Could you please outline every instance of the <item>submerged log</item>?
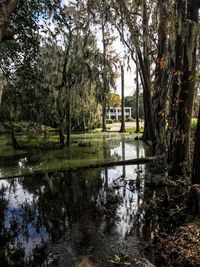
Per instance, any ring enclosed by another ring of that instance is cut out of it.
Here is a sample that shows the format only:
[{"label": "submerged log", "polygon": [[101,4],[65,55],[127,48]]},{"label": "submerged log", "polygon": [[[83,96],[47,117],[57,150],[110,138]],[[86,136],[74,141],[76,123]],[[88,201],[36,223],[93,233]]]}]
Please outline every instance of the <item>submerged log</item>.
[{"label": "submerged log", "polygon": [[23,174],[22,175],[8,176],[0,177],[0,180],[5,179],[18,178],[33,175],[40,175],[48,173],[49,174],[57,173],[67,171],[71,171],[97,168],[110,167],[128,165],[133,165],[144,164],[155,161],[161,160],[164,157],[162,156],[153,156],[151,157],[139,158],[127,160],[100,163],[89,164],[84,166],[74,167],[65,167],[58,169],[50,169],[33,171],[29,173]]}]

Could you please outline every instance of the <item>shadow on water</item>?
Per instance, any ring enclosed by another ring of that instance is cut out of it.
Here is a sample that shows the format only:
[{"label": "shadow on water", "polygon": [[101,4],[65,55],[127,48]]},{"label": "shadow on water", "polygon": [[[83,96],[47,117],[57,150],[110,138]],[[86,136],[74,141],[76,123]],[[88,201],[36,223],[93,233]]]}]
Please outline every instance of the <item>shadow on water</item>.
[{"label": "shadow on water", "polygon": [[[138,236],[146,235],[144,222],[145,216],[141,207],[145,202],[145,186],[144,182],[145,166],[125,166],[113,168],[93,169],[81,171],[71,171],[49,175],[31,175],[21,178],[0,180],[0,260],[2,266],[84,266],[115,266],[118,259],[118,266],[151,266],[143,257],[139,248],[139,241]],[[106,136],[103,140],[103,157],[108,158],[112,157],[126,159],[145,156],[146,152],[143,143],[139,141],[132,142],[123,135],[118,139],[110,140],[108,149]]]}]

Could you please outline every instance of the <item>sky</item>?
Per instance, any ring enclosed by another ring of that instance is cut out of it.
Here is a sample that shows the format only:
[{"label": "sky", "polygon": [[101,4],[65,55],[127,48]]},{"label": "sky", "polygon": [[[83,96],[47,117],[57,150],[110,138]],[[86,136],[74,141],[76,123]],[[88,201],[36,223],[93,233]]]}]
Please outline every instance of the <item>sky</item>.
[{"label": "sky", "polygon": [[[127,63],[125,60],[124,72],[124,76],[125,92],[125,96],[132,95],[133,95],[135,89],[134,78],[135,80],[134,74],[135,70],[135,66],[132,60],[130,63],[130,68],[129,68]],[[117,53],[122,54],[124,50],[124,47],[120,41],[118,37],[114,43],[113,46]],[[121,77],[117,79],[117,91],[119,91],[119,95],[121,95]]]}]

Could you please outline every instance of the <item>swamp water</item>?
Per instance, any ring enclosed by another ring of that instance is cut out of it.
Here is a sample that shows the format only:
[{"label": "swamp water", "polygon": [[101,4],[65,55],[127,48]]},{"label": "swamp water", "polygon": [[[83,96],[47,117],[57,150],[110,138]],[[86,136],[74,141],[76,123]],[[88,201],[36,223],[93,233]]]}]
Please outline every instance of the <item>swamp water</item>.
[{"label": "swamp water", "polygon": [[[134,137],[130,135],[118,134],[97,135],[82,135],[74,136],[77,142],[91,142],[91,147],[82,147],[74,146],[73,150],[42,151],[38,150],[15,152],[7,148],[2,138],[1,142],[2,150],[7,159],[2,162],[0,168],[0,266],[64,266],[68,267],[83,266],[152,266],[143,256],[139,247],[139,239],[145,232],[145,226],[142,222],[144,215],[141,209],[145,195],[145,186],[144,182],[145,166],[140,165],[69,171],[47,174],[44,170],[59,169],[65,166],[75,167],[84,166],[84,164],[136,158],[147,156],[147,149],[142,141],[133,141]],[[35,170],[42,170],[36,176],[30,173]],[[8,176],[18,176],[18,178],[8,178]]]}]

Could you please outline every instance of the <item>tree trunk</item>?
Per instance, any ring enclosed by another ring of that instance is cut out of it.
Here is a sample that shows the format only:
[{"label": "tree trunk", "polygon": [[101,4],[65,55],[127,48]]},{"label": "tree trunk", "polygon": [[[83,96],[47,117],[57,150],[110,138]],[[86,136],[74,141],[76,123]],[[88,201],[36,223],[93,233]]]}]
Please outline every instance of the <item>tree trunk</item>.
[{"label": "tree trunk", "polygon": [[120,132],[125,132],[125,116],[124,111],[125,113],[124,102],[124,69],[122,65],[121,66],[121,98],[122,96],[121,103],[121,125]]},{"label": "tree trunk", "polygon": [[18,143],[16,138],[15,135],[15,129],[13,123],[11,125],[11,137],[13,148],[16,149],[19,147],[19,143]]},{"label": "tree trunk", "polygon": [[184,24],[185,14],[185,3],[181,0],[179,0],[176,5],[176,16],[178,19],[175,48],[175,57],[174,62],[175,62],[173,79],[172,90],[170,97],[172,99],[171,101],[169,119],[168,136],[168,161],[169,163],[173,161],[174,159],[173,160],[174,155],[173,154],[175,150],[174,148],[174,144],[176,139],[176,134],[175,130],[177,126],[177,117],[179,98],[180,93],[181,89],[183,64],[184,46],[184,42],[182,34],[182,25]]},{"label": "tree trunk", "polygon": [[132,44],[135,48],[136,54],[137,55],[140,68],[140,76],[144,92],[143,96],[144,98],[144,103],[145,125],[145,129],[144,133],[143,138],[151,140],[154,148],[156,143],[155,130],[153,118],[153,110],[152,103],[150,73],[149,54],[149,47],[148,43],[149,29],[148,27],[149,23],[146,0],[143,0],[143,52],[141,49],[139,30],[135,26],[131,18],[132,16],[126,5],[126,1],[122,0],[117,0],[117,2],[122,11],[131,35],[131,40]]},{"label": "tree trunk", "polygon": [[145,123],[145,127],[146,129],[144,130],[143,139],[148,139],[152,141],[153,146],[153,150],[154,150],[156,142],[155,130],[153,118],[152,94],[152,93],[150,77],[150,72],[149,51],[149,21],[146,0],[143,0],[142,4],[143,8],[143,56],[140,50],[139,44],[139,40],[137,40],[137,44],[136,48],[138,60],[140,66],[142,77],[143,91],[144,105]]},{"label": "tree trunk", "polygon": [[3,92],[4,87],[6,84],[6,80],[4,76],[2,75],[4,74],[0,74],[0,105],[1,107],[1,103]]},{"label": "tree trunk", "polygon": [[107,106],[106,100],[104,95],[104,99],[102,105],[102,132],[106,132],[107,131],[106,126],[106,104]]},{"label": "tree trunk", "polygon": [[107,80],[106,63],[106,58],[107,46],[105,34],[105,22],[103,18],[102,23],[102,34],[103,52],[103,84],[102,101],[102,132],[106,132],[106,112],[107,100],[108,84]]},{"label": "tree trunk", "polygon": [[150,114],[150,119],[151,121],[152,114],[152,110],[150,100],[151,102],[151,96],[149,100],[149,95],[151,95],[150,90],[151,92],[150,85],[150,69],[148,47],[148,20],[147,9],[147,5],[145,0],[142,1],[143,15],[143,20],[142,24],[143,30],[143,48],[142,46],[143,52],[143,63],[142,60],[142,54],[139,58],[139,55],[137,56],[138,60],[138,65],[139,63],[141,69],[140,73],[141,81],[142,79],[143,91],[144,112],[144,132],[142,138],[142,139],[146,140],[151,139],[151,131],[152,131],[149,126],[152,123],[150,123],[148,114]]},{"label": "tree trunk", "polygon": [[168,42],[169,38],[167,38],[168,32],[168,15],[169,1],[158,0],[159,15],[159,19],[158,40],[158,50],[156,63],[155,78],[154,99],[153,103],[154,109],[154,121],[156,140],[156,154],[161,154],[165,153],[167,148],[166,139],[166,116],[167,118],[166,109],[167,97],[169,88],[168,84],[169,76],[169,69]]},{"label": "tree trunk", "polygon": [[71,114],[70,101],[71,103],[70,99],[70,95],[68,92],[68,96],[66,108],[66,123],[67,139],[66,144],[68,148],[70,146],[70,142],[71,128]]},{"label": "tree trunk", "polygon": [[152,141],[153,148],[155,148],[156,140],[154,123],[153,118],[153,109],[152,105],[151,88],[150,81],[146,72],[146,67],[144,64],[140,49],[139,50],[139,46],[137,50],[138,54],[138,57],[142,74],[143,82],[143,91],[144,105],[145,123],[146,130],[145,131],[146,136],[142,135],[144,140],[145,138],[150,140],[151,141]]},{"label": "tree trunk", "polygon": [[199,110],[198,120],[197,127],[195,137],[195,145],[193,158],[193,162],[192,177],[192,184],[200,184],[200,163],[199,165],[200,159],[200,108]]},{"label": "tree trunk", "polygon": [[136,110],[136,115],[135,113],[136,121],[136,131],[134,132],[139,133],[140,131],[139,116],[139,75],[138,62],[136,57],[136,104],[135,102]]},{"label": "tree trunk", "polygon": [[62,125],[60,125],[59,128],[59,139],[60,143],[62,146],[63,149],[64,147],[65,141],[65,137],[63,131]]},{"label": "tree trunk", "polygon": [[191,186],[188,202],[188,206],[191,213],[195,216],[199,215],[200,211],[200,186],[199,184],[195,184]]},{"label": "tree trunk", "polygon": [[190,131],[192,115],[192,111],[194,95],[195,88],[196,70],[196,60],[197,38],[198,9],[196,1],[190,0],[187,7],[188,14],[183,26],[185,31],[184,46],[183,64],[181,86],[181,90],[177,100],[178,104],[177,111],[177,123],[176,128],[174,132],[175,134],[173,146],[174,150],[172,157],[172,166],[171,173],[181,175],[184,171],[182,167],[184,163],[188,164],[190,160]]}]

